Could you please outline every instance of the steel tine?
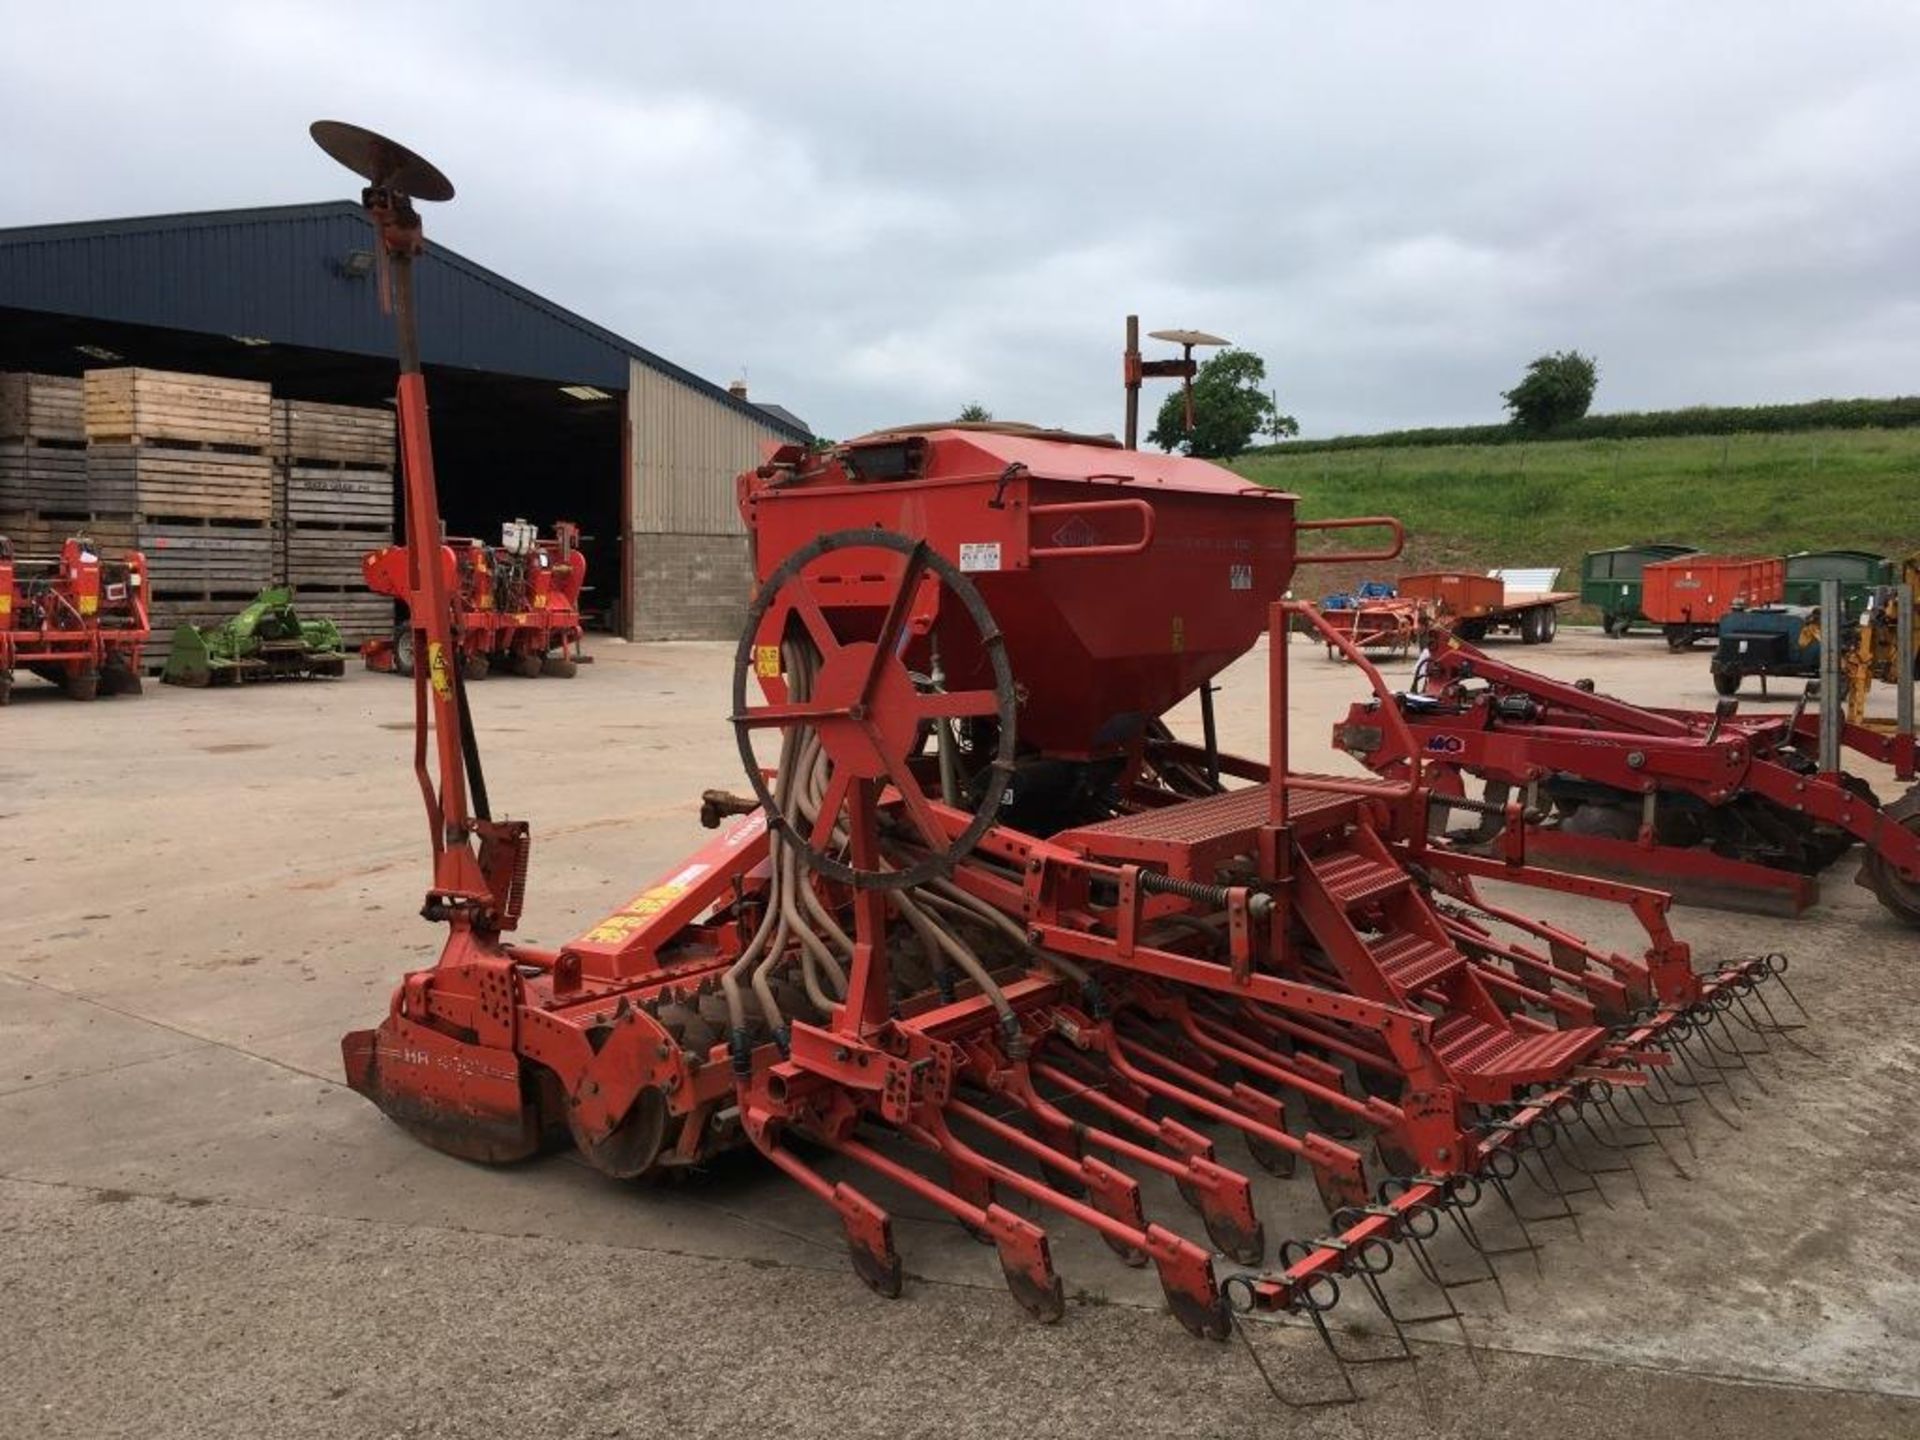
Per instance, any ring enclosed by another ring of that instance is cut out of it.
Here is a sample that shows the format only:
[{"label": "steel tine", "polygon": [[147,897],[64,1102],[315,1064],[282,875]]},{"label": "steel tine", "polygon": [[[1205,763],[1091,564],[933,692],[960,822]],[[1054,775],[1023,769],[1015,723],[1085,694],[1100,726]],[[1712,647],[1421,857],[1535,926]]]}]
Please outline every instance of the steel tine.
[{"label": "steel tine", "polygon": [[[1699,1033],[1704,1046],[1713,1054],[1725,1056],[1741,1071],[1745,1072],[1764,1096],[1771,1097],[1771,1092],[1760,1078],[1756,1069],[1749,1062],[1749,1052],[1739,1045],[1736,1037],[1732,1036],[1726,1011],[1715,1010]],[[1722,1028],[1731,1042],[1731,1048],[1716,1043],[1713,1027],[1717,1024]]]},{"label": "steel tine", "polygon": [[[1696,1028],[1688,1041],[1697,1038],[1700,1042],[1701,1059],[1714,1073],[1715,1078],[1707,1083],[1717,1083],[1724,1088],[1730,1101],[1736,1110],[1744,1111],[1745,1103],[1733,1085],[1730,1071],[1718,1061],[1717,1052],[1705,1025]],[[1689,1048],[1688,1054],[1691,1059],[1694,1052]]]},{"label": "steel tine", "polygon": [[[1613,1142],[1602,1136],[1584,1108],[1579,1114],[1579,1119],[1598,1144],[1619,1154],[1624,1166],[1609,1167],[1607,1173],[1621,1173],[1622,1167],[1631,1176],[1645,1208],[1651,1210],[1652,1206],[1641,1176],[1626,1145]],[[1611,1124],[1603,1114],[1600,1121],[1611,1129]]]},{"label": "steel tine", "polygon": [[1362,1398],[1353,1385],[1344,1363],[1333,1348],[1330,1337],[1317,1311],[1309,1311],[1315,1327],[1338,1365],[1346,1393],[1340,1395],[1311,1399],[1296,1399],[1283,1392],[1253,1343],[1246,1324],[1237,1311],[1232,1313],[1233,1325],[1257,1371],[1273,1399],[1292,1410],[1307,1411],[1336,1406],[1358,1403]]},{"label": "steel tine", "polygon": [[1483,1364],[1465,1321],[1464,1314],[1452,1298],[1449,1286],[1443,1284],[1435,1284],[1446,1310],[1442,1312],[1406,1317],[1403,1323],[1410,1325],[1436,1324],[1450,1321],[1458,1330],[1463,1347],[1468,1354],[1478,1376],[1484,1379],[1485,1374]]},{"label": "steel tine", "polygon": [[[1662,1071],[1653,1071],[1658,1078],[1662,1096],[1660,1102],[1674,1111],[1676,1122],[1692,1158],[1698,1159],[1697,1146],[1685,1105],[1681,1099],[1674,1098],[1671,1093],[1672,1079]],[[1653,1098],[1650,1091],[1649,1098]]]},{"label": "steel tine", "polygon": [[1795,1049],[1813,1058],[1824,1059],[1820,1051],[1796,1038],[1795,1032],[1808,1028],[1805,1023],[1784,1023],[1779,1021],[1765,995],[1763,988],[1756,987],[1752,996],[1765,1013],[1774,1033]]},{"label": "steel tine", "polygon": [[1806,1008],[1785,978],[1783,967],[1773,971],[1771,977],[1805,1020],[1810,1020],[1810,1014]]},{"label": "steel tine", "polygon": [[1694,1068],[1691,1053],[1682,1045],[1676,1045],[1671,1052],[1687,1072],[1688,1078],[1684,1081],[1674,1076],[1674,1084],[1685,1084],[1695,1092],[1694,1097],[1727,1126],[1737,1131],[1743,1128],[1741,1124],[1723,1112],[1714,1104],[1707,1091],[1707,1083],[1701,1080]]},{"label": "steel tine", "polygon": [[1505,1178],[1489,1173],[1488,1178],[1521,1232],[1523,1244],[1510,1248],[1512,1252],[1526,1251],[1532,1255],[1538,1277],[1544,1279],[1544,1266],[1540,1257],[1545,1248],[1534,1239],[1526,1219],[1520,1211],[1509,1190]]},{"label": "steel tine", "polygon": [[1560,1151],[1562,1160],[1573,1172],[1586,1177],[1586,1184],[1566,1186],[1565,1194],[1572,1195],[1594,1194],[1607,1209],[1614,1209],[1612,1203],[1599,1180],[1597,1171],[1582,1164],[1572,1155],[1570,1146],[1563,1147],[1560,1124],[1556,1119],[1544,1128],[1544,1143],[1536,1146],[1543,1154],[1549,1149]]},{"label": "steel tine", "polygon": [[[1569,1196],[1553,1169],[1550,1157],[1545,1149],[1535,1149],[1532,1153],[1539,1161],[1547,1177],[1547,1185],[1542,1188],[1550,1187],[1562,1207],[1563,1215],[1551,1218],[1565,1218],[1570,1222],[1577,1238],[1584,1242],[1584,1234],[1580,1225],[1578,1212],[1571,1204]],[[1524,1167],[1526,1157],[1522,1156],[1522,1163]],[[1531,1168],[1527,1172],[1532,1179]]]},{"label": "steel tine", "polygon": [[1511,1313],[1511,1306],[1491,1253],[1481,1241],[1464,1205],[1448,1205],[1447,1211],[1461,1237],[1481,1260],[1487,1273],[1484,1278],[1491,1282],[1502,1303],[1503,1309]]},{"label": "steel tine", "polygon": [[1639,1118],[1638,1123],[1647,1130],[1653,1142],[1661,1150],[1662,1155],[1682,1179],[1691,1180],[1692,1176],[1679,1162],[1669,1149],[1662,1137],[1662,1130],[1680,1129],[1691,1150],[1692,1140],[1686,1126],[1678,1123],[1668,1124],[1657,1123],[1647,1116],[1637,1088],[1627,1090],[1629,1099],[1633,1105]]},{"label": "steel tine", "polygon": [[1375,1273],[1363,1265],[1356,1273],[1376,1306],[1387,1320],[1400,1344],[1402,1353],[1363,1357],[1346,1357],[1348,1364],[1404,1363],[1411,1367],[1423,1414],[1431,1424],[1434,1418],[1431,1399],[1426,1386],[1425,1377],[1399,1318],[1388,1301]]}]

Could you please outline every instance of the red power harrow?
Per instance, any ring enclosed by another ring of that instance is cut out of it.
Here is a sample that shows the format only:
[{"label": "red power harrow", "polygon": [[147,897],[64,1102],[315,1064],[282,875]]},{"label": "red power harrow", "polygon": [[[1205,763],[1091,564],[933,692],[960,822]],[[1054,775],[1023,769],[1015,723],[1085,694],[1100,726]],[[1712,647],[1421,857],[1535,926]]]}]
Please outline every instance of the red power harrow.
[{"label": "red power harrow", "polygon": [[[1018,426],[886,432],[818,454],[786,446],[738,482],[762,584],[737,652],[732,714],[751,796],[706,795],[715,840],[578,938],[555,949],[509,942],[525,898],[527,826],[492,820],[457,668],[447,666],[451,587],[437,566],[413,573],[419,780],[428,801],[434,875],[423,913],[450,931],[438,963],[405,976],[381,1025],[343,1038],[349,1083],[424,1142],[475,1160],[514,1162],[561,1134],[609,1176],[652,1175],[749,1145],[835,1212],[859,1277],[888,1297],[904,1287],[887,1196],[934,1208],[994,1250],[1015,1301],[1043,1321],[1066,1309],[1045,1221],[1090,1229],[1127,1265],[1155,1268],[1171,1312],[1194,1334],[1224,1339],[1244,1312],[1305,1314],[1339,1357],[1324,1317],[1347,1282],[1379,1304],[1401,1341],[1416,1320],[1461,1318],[1432,1238],[1447,1224],[1498,1278],[1469,1208],[1527,1173],[1575,1224],[1571,1195],[1631,1166],[1630,1148],[1685,1133],[1682,1108],[1750,1062],[1722,1021],[1773,1030],[1747,1003],[1779,962],[1756,958],[1698,974],[1665,923],[1665,895],[1451,851],[1427,839],[1425,779],[1299,775],[1287,769],[1287,626],[1308,608],[1283,601],[1301,530],[1372,524],[1396,532],[1381,560],[1400,550],[1395,521],[1297,521],[1292,496],[1260,490],[1211,465]],[[420,229],[407,196],[452,193],[426,163],[367,132],[323,123],[315,138],[372,183],[364,199],[385,240],[402,334],[399,410],[412,534],[438,528],[408,283]],[[1265,636],[1272,656],[1268,763],[1178,741],[1158,718]],[[1482,899],[1474,886],[1485,876],[1621,902],[1646,928],[1645,952],[1622,955]],[[1221,1147],[1236,1137],[1258,1170],[1307,1173],[1332,1217],[1319,1237],[1269,1246],[1262,1189]],[[1447,1301],[1436,1315],[1399,1317],[1378,1279],[1403,1244]],[[1574,1142],[1584,1132],[1613,1158],[1600,1166]],[[1379,673],[1336,637],[1382,697]]]},{"label": "red power harrow", "polygon": [[[445,587],[456,599],[450,650],[468,681],[484,679],[495,667],[526,677],[544,675],[572,678],[580,660],[581,624],[578,603],[586,575],[586,556],[578,549],[579,526],[563,521],[556,523],[554,539],[536,539],[530,526],[518,521],[505,527],[504,543],[497,547],[466,537],[447,537],[439,547]],[[370,552],[363,558],[363,575],[370,590],[404,602],[411,599],[413,561],[407,546],[397,545]],[[405,675],[413,673],[413,624],[410,620],[397,625],[393,639],[377,638],[366,642],[361,652],[368,668]]]},{"label": "red power harrow", "polygon": [[132,551],[120,560],[104,560],[86,537],[67,538],[58,554],[17,555],[6,537],[0,535],[0,706],[10,701],[15,669],[25,669],[59,686],[73,699],[90,700],[101,694],[140,694],[141,651],[149,635],[144,556]]},{"label": "red power harrow", "polygon": [[[1416,754],[1430,774],[1437,820],[1449,809],[1476,810],[1482,821],[1465,842],[1490,847],[1509,796],[1521,796],[1528,853],[1573,869],[1655,881],[1688,900],[1797,915],[1819,898],[1818,875],[1859,842],[1863,856],[1857,880],[1903,921],[1920,926],[1920,787],[1884,807],[1866,783],[1838,769],[1843,750],[1889,765],[1903,781],[1915,778],[1915,739],[1911,730],[1890,732],[1845,722],[1831,703],[1824,719],[1807,713],[1806,698],[1788,715],[1743,715],[1731,699],[1710,713],[1650,709],[1599,694],[1587,682],[1563,683],[1507,665],[1440,631],[1419,671],[1418,693],[1358,703],[1335,731],[1335,743],[1382,775],[1403,774]],[[1481,803],[1463,807],[1467,774],[1485,781]],[[1838,742],[1823,765],[1820,753],[1822,725],[1833,727]]]}]

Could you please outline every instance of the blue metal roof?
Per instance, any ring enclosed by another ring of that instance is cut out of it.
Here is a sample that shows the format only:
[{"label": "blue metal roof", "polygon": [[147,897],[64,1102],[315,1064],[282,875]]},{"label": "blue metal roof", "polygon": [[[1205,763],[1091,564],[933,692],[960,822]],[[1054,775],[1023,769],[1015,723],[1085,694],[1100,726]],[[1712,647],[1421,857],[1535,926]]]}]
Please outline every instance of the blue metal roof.
[{"label": "blue metal roof", "polygon": [[[376,249],[374,230],[357,203],[341,200],[312,204],[0,229],[0,306],[377,356],[394,355],[391,321],[380,312],[376,281],[343,272],[349,253]],[[778,431],[804,441],[807,432],[430,240],[416,271],[424,362],[621,391],[628,389],[630,358]]]}]

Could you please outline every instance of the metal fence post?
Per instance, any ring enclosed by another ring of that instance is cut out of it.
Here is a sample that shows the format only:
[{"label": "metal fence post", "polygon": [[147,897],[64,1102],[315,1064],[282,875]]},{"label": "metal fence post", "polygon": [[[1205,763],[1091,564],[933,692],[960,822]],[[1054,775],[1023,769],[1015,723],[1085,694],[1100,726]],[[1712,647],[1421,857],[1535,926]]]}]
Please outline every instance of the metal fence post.
[{"label": "metal fence post", "polygon": [[1843,645],[1840,582],[1836,579],[1823,579],[1820,583],[1821,630],[1819,768],[1825,774],[1838,773],[1840,766],[1843,703],[1841,654]]},{"label": "metal fence post", "polygon": [[1897,590],[1896,607],[1897,620],[1896,637],[1898,652],[1896,662],[1896,709],[1898,734],[1912,736],[1915,725],[1915,681],[1914,590],[1911,585],[1901,585]]}]

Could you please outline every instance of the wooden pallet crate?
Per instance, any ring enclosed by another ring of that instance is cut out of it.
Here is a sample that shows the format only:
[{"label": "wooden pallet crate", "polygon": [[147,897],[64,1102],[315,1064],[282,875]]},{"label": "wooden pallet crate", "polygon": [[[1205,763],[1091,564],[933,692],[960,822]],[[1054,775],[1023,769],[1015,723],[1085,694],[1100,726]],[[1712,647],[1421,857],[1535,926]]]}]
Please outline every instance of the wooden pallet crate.
[{"label": "wooden pallet crate", "polygon": [[86,436],[83,415],[83,381],[78,377],[55,376],[28,372],[0,373],[0,440],[39,440],[84,443]]},{"label": "wooden pallet crate", "polygon": [[270,526],[200,522],[161,523],[140,520],[135,527],[135,545],[145,556],[154,597],[180,601],[218,598],[245,601],[274,581],[277,538]]},{"label": "wooden pallet crate", "polygon": [[385,470],[393,469],[395,453],[395,416],[391,409],[345,406],[298,400],[276,400],[273,404],[273,452],[295,467],[302,464]]},{"label": "wooden pallet crate", "polygon": [[90,509],[87,490],[87,457],[84,445],[68,441],[22,440],[0,440],[0,511],[47,511],[66,514],[87,513]]},{"label": "wooden pallet crate", "polygon": [[236,447],[265,455],[272,443],[272,403],[270,386],[266,383],[136,368],[90,370],[85,374],[83,395],[85,436],[89,442],[170,441],[183,444]]},{"label": "wooden pallet crate", "polygon": [[322,586],[355,587],[363,582],[362,560],[367,553],[391,543],[391,531],[313,530],[296,530],[284,534],[284,581],[294,586]]},{"label": "wooden pallet crate", "polygon": [[94,443],[87,450],[87,507],[94,513],[122,512],[153,517],[183,517],[270,522],[274,509],[273,468],[269,456],[124,443]]},{"label": "wooden pallet crate", "polygon": [[342,470],[293,465],[281,476],[282,498],[278,513],[284,524],[295,527],[374,529],[391,534],[394,522],[393,478],[391,470]]}]

